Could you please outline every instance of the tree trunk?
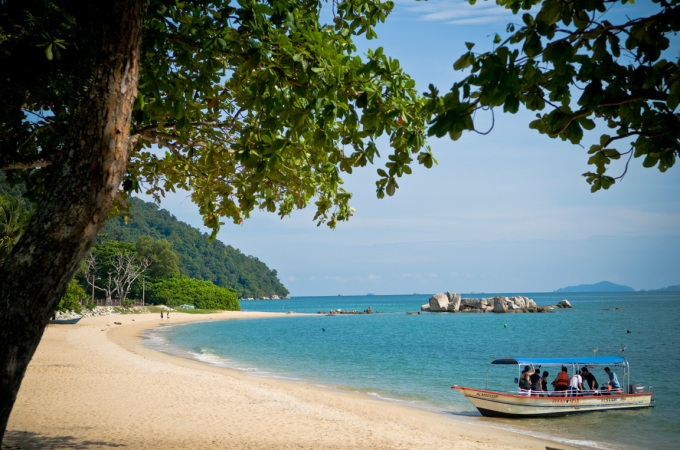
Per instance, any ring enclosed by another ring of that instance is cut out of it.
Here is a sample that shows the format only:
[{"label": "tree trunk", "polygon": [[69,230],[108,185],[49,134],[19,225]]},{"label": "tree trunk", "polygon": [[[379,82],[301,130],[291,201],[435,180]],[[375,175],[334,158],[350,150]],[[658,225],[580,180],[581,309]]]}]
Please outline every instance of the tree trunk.
[{"label": "tree trunk", "polygon": [[74,111],[63,154],[50,168],[47,191],[24,234],[0,269],[0,439],[1,443],[24,375],[51,315],[82,260],[91,247],[110,210],[125,170],[131,145],[129,133],[133,103],[136,95],[145,0],[120,0],[113,2],[82,2],[78,8],[87,8],[88,23],[78,23],[82,27],[93,27],[101,36],[101,49],[86,66],[92,69],[83,88],[85,93]]}]

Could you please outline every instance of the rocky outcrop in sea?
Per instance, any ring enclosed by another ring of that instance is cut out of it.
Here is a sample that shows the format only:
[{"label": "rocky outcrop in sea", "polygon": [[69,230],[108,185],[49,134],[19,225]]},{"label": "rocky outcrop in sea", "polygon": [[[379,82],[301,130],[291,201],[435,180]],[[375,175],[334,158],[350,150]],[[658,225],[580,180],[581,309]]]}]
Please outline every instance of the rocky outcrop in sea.
[{"label": "rocky outcrop in sea", "polygon": [[344,310],[340,309],[332,310],[328,312],[322,311],[318,311],[318,314],[330,315],[349,314],[373,314],[374,312],[370,306],[368,308],[362,311],[354,310]]},{"label": "rocky outcrop in sea", "polygon": [[534,300],[523,296],[506,297],[502,296],[497,296],[489,298],[461,298],[459,293],[453,294],[447,292],[433,295],[430,299],[428,303],[421,306],[421,311],[440,312],[487,312],[502,313],[525,312],[548,312],[556,308],[573,308],[568,300],[562,300],[555,305],[543,306],[537,305]]}]

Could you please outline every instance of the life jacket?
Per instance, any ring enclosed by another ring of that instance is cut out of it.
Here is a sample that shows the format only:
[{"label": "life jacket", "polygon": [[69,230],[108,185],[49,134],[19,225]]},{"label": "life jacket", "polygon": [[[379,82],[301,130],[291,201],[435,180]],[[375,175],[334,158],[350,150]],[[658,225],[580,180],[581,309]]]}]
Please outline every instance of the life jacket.
[{"label": "life jacket", "polygon": [[570,382],[569,378],[567,373],[563,372],[559,372],[556,378],[555,385],[558,386],[569,386]]}]

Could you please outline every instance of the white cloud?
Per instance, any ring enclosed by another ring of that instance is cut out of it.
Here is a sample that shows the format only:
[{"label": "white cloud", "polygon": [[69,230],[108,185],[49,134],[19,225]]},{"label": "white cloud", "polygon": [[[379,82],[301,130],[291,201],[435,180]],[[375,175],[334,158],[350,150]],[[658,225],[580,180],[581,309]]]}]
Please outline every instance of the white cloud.
[{"label": "white cloud", "polygon": [[512,16],[511,11],[497,5],[493,2],[482,1],[478,2],[474,5],[469,4],[467,0],[435,0],[425,1],[403,0],[397,0],[395,3],[395,9],[393,14],[402,16],[403,14],[407,14],[420,20],[458,25],[483,24],[498,22],[507,22]]}]

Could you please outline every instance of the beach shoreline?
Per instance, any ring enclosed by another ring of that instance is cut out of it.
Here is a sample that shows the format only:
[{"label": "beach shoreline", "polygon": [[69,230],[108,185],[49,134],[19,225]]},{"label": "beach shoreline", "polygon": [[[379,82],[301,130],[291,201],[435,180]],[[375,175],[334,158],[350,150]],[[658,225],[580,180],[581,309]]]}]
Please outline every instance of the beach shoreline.
[{"label": "beach shoreline", "polygon": [[161,320],[158,314],[121,314],[84,318],[77,325],[49,325],[26,374],[11,416],[2,449],[63,448],[91,449],[118,446],[134,449],[181,448],[315,449],[320,448],[343,449],[506,449],[522,447],[527,449],[570,448],[567,444],[532,437],[496,427],[470,423],[445,414],[379,400],[363,394],[337,391],[305,383],[253,376],[246,373],[164,353],[144,347],[141,336],[144,331],[155,327],[202,321],[242,319],[284,316],[284,313],[228,312],[205,315],[172,313],[172,318]]}]

